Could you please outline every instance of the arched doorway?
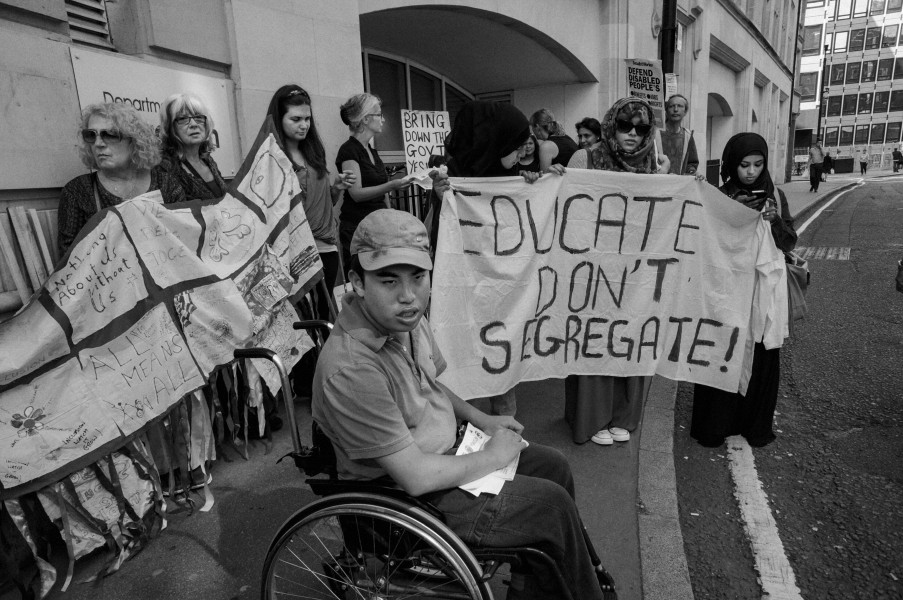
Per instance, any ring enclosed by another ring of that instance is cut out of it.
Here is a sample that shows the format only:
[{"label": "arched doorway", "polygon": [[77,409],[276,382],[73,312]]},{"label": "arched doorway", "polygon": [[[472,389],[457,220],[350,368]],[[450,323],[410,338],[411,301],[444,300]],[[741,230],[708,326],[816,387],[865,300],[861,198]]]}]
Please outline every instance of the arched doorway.
[{"label": "arched doorway", "polygon": [[718,93],[709,93],[707,99],[707,146],[711,158],[707,161],[706,174],[707,181],[713,185],[719,185],[720,156],[726,143],[733,133],[731,122],[734,113],[726,99]]}]

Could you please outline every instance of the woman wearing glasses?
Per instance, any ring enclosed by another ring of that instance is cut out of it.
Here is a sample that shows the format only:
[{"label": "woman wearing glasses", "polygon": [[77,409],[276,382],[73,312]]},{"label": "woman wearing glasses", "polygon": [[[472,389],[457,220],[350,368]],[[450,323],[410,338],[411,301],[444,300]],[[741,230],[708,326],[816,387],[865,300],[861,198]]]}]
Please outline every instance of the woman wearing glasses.
[{"label": "woman wearing glasses", "polygon": [[340,172],[349,171],[354,175],[354,180],[347,192],[340,211],[339,235],[342,248],[343,265],[346,270],[350,262],[350,243],[357,226],[364,217],[376,210],[388,207],[387,193],[410,186],[412,182],[401,179],[390,180],[385,166],[374,147],[370,146],[371,139],[382,132],[385,119],[382,113],[380,99],[372,94],[362,93],[351,97],[340,107],[340,116],[351,132],[351,136],[339,149],[335,163]]},{"label": "woman wearing glasses", "polygon": [[83,163],[94,172],[74,178],[62,189],[58,214],[58,237],[60,253],[64,256],[83,227],[93,215],[103,209],[153,190],[160,190],[165,204],[186,200],[182,187],[160,167],[160,143],[152,126],[143,121],[135,109],[123,103],[105,103],[87,106],[81,114],[79,153]]},{"label": "woman wearing glasses", "polygon": [[211,153],[214,149],[211,137],[214,130],[214,123],[209,111],[200,99],[188,94],[175,94],[164,101],[160,111],[161,130],[163,143],[163,159],[161,164],[181,185],[188,199],[219,199],[226,193],[226,184]]},{"label": "woman wearing glasses", "polygon": [[[590,440],[599,445],[611,445],[615,442],[627,442],[631,432],[638,426],[652,377],[568,376],[565,383],[566,396],[565,417],[572,429],[572,438],[575,443],[583,443]],[[601,140],[596,146],[576,152],[568,163],[568,168],[595,169],[643,174],[668,173],[670,164],[665,154],[657,154],[654,141],[656,132],[654,112],[649,104],[637,98],[624,98],[616,102],[606,114],[601,125]]]}]

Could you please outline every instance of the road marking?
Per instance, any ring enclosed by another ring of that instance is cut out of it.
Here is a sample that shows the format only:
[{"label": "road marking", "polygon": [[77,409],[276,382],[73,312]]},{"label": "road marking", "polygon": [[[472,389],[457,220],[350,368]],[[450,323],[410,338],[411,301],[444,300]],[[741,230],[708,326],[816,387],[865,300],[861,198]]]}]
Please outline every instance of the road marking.
[{"label": "road marking", "polygon": [[856,186],[838,194],[817,211],[800,227],[796,231],[798,236],[802,234],[809,225],[816,219],[830,206],[836,201],[847,193],[865,184],[864,180],[860,179]]},{"label": "road marking", "polygon": [[850,260],[851,247],[798,247],[794,250],[798,256],[804,260]]},{"label": "road marking", "polygon": [[754,555],[756,567],[764,594],[769,600],[802,600],[801,592],[796,584],[794,572],[786,556],[774,518],[769,508],[767,497],[759,481],[751,447],[742,436],[732,436],[727,439],[727,446],[731,472],[735,487],[735,494]]}]

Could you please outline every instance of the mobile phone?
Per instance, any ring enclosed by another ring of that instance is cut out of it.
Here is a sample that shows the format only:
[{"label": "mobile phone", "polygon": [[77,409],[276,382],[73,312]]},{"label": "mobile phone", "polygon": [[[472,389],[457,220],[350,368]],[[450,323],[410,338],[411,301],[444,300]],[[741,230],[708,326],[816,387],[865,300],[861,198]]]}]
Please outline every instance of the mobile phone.
[{"label": "mobile phone", "polygon": [[756,198],[766,198],[767,196],[767,191],[765,190],[750,190],[750,195]]}]

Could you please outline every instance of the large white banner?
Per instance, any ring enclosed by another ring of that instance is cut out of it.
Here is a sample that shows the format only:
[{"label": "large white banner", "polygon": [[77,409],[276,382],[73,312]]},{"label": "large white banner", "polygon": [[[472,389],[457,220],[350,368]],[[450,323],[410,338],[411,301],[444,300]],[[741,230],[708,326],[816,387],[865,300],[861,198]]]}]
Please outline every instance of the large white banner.
[{"label": "large white banner", "polygon": [[501,393],[521,381],[563,377],[569,374],[660,375],[737,391],[751,359],[751,319],[757,264],[782,260],[758,214],[731,200],[716,189],[692,178],[672,175],[649,175],[570,169],[565,176],[545,176],[531,186],[519,178],[493,179],[452,179],[454,189],[444,199],[435,264],[430,321],[449,366],[442,381],[466,400]]},{"label": "large white banner", "polygon": [[213,138],[218,149],[213,155],[222,174],[227,178],[235,175],[239,164],[240,152],[229,99],[232,91],[230,80],[208,76],[184,70],[171,68],[108,52],[94,52],[80,48],[71,48],[70,52],[80,105],[82,109],[91,104],[110,102],[122,102],[133,106],[145,121],[156,127],[159,123],[159,108],[168,96],[178,93],[188,93],[200,98],[211,112],[215,127]]}]

